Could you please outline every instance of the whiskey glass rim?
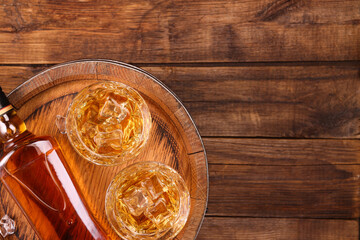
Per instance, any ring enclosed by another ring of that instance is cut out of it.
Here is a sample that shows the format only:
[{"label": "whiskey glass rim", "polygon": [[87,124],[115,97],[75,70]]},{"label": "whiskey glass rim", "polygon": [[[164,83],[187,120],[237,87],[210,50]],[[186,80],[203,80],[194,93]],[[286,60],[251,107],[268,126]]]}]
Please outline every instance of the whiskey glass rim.
[{"label": "whiskey glass rim", "polygon": [[[124,236],[127,232],[134,233],[124,222],[122,218],[118,218],[114,217],[115,213],[115,202],[117,194],[117,190],[121,183],[123,183],[127,180],[121,178],[127,177],[126,174],[130,173],[130,175],[133,175],[132,171],[137,167],[143,167],[138,171],[142,173],[147,172],[155,172],[155,170],[162,170],[166,169],[169,173],[174,174],[172,179],[172,184],[174,184],[178,187],[184,191],[179,191],[179,197],[181,192],[186,195],[178,198],[180,199],[178,211],[175,216],[174,223],[180,223],[179,227],[175,231],[170,234],[170,236],[166,236],[165,239],[173,239],[183,229],[189,218],[190,214],[190,192],[184,180],[178,172],[174,169],[168,165],[161,162],[153,161],[140,161],[127,166],[118,172],[115,176],[111,181],[106,191],[105,200],[105,210],[106,216],[111,226],[116,233],[121,237],[128,237],[128,235]],[[139,237],[140,236],[145,239],[153,239],[155,233],[152,234],[136,233]],[[181,218],[181,214],[187,206],[187,210],[188,209],[185,213],[184,218]],[[162,234],[170,233],[171,227]],[[120,227],[126,229],[126,231],[121,231]],[[163,240],[164,235],[158,237]],[[134,239],[138,239],[135,235]],[[129,236],[132,239],[133,236]],[[163,175],[162,173],[159,174]]]},{"label": "whiskey glass rim", "polygon": [[[137,157],[143,149],[148,141],[151,128],[152,125],[151,120],[151,114],[148,106],[146,102],[141,95],[137,90],[121,82],[112,81],[108,80],[104,80],[91,84],[82,89],[75,97],[70,104],[67,110],[65,118],[65,125],[66,133],[67,137],[73,148],[78,154],[88,161],[101,166],[112,166],[120,164],[125,162],[130,161]],[[90,149],[82,140],[76,127],[76,123],[74,121],[74,116],[70,112],[74,111],[78,106],[74,104],[80,104],[79,100],[84,100],[87,96],[83,94],[91,92],[90,88],[104,85],[107,84],[115,84],[117,87],[121,87],[137,95],[141,99],[144,109],[140,111],[143,119],[142,132],[141,137],[143,140],[140,144],[135,147],[136,152],[132,155],[126,155],[126,151],[120,156],[105,155],[97,153]],[[85,150],[85,153],[80,151],[76,145],[75,145],[74,141],[79,141],[81,145]],[[70,129],[70,132],[75,130],[75,134],[69,132],[69,122],[76,129]],[[110,159],[115,159],[111,162]]]}]

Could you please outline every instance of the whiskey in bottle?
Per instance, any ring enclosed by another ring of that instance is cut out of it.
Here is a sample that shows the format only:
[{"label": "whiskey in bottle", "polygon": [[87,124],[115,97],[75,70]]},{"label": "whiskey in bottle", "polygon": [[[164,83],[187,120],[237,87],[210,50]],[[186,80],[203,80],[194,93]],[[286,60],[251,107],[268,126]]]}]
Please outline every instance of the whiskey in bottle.
[{"label": "whiskey in bottle", "polygon": [[108,239],[105,233],[94,219],[89,211],[77,186],[57,142],[52,137],[46,136],[38,137],[27,130],[25,124],[17,115],[15,110],[9,102],[6,96],[0,88],[0,140],[2,143],[2,149],[0,159],[0,177],[1,183],[5,186],[25,215],[39,237],[46,240],[65,239]]}]

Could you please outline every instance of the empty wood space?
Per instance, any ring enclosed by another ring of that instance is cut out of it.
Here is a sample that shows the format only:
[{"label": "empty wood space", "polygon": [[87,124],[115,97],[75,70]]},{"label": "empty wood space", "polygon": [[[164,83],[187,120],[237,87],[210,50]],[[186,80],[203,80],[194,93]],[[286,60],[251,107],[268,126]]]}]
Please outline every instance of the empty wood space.
[{"label": "empty wood space", "polygon": [[161,63],[184,62],[252,62],[275,61],[319,61],[358,60],[359,54],[359,11],[360,3],[356,0],[337,1],[321,0],[275,0],[247,1],[223,1],[211,0],[193,1],[189,0],[169,1],[158,0],[154,1],[121,1],[111,0],[106,3],[91,1],[83,1],[75,2],[22,0],[3,3],[0,13],[1,24],[0,63],[23,64],[43,64],[54,63],[81,58],[107,58],[121,60],[127,62],[156,62]]}]

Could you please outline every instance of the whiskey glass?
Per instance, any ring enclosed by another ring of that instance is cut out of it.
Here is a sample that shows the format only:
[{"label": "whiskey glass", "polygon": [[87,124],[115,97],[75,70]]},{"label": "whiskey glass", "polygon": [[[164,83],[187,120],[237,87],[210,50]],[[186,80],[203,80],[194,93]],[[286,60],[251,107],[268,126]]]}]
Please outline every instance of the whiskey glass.
[{"label": "whiskey glass", "polygon": [[98,165],[115,165],[132,159],[136,157],[147,142],[151,126],[151,117],[149,109],[145,101],[136,90],[126,85],[119,82],[109,81],[105,81],[90,85],[79,92],[72,102],[68,110],[65,122],[66,132],[69,140],[75,150],[84,158]]},{"label": "whiskey glass", "polygon": [[129,240],[137,240],[141,239],[148,240],[153,240],[158,239],[162,240],[174,238],[181,230],[184,226],[189,215],[190,207],[190,195],[185,183],[179,174],[173,169],[166,165],[156,162],[138,162],[123,169],[112,181],[107,190],[105,204],[105,209],[107,217],[112,227],[121,238]]}]

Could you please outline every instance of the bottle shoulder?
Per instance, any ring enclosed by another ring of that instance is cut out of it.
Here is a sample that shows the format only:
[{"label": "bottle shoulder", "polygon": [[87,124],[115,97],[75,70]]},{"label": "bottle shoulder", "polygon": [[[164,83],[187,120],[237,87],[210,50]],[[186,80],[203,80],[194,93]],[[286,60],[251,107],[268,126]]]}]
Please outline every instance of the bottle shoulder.
[{"label": "bottle shoulder", "polygon": [[53,145],[55,148],[58,144],[57,142],[53,137],[49,136],[38,136],[34,135],[31,133],[26,133],[28,134],[24,134],[24,136],[20,136],[12,141],[4,144],[4,152],[7,152],[12,150],[21,148],[26,146],[29,145],[35,146],[36,145],[49,145],[47,146]]},{"label": "bottle shoulder", "polygon": [[27,134],[29,135],[19,137],[19,138],[14,141],[4,144],[3,151],[2,151],[0,159],[5,157],[9,157],[9,155],[20,154],[24,154],[28,155],[29,150],[30,151],[39,154],[43,154],[53,149],[58,149],[59,147],[58,143],[57,142],[53,137],[49,136],[38,136],[31,134]]},{"label": "bottle shoulder", "polygon": [[32,136],[25,137],[20,141],[15,142],[14,144],[3,151],[0,158],[0,166],[7,168],[11,172],[15,171],[20,168],[38,159],[43,157],[54,150],[58,153],[58,145],[55,139],[49,136],[38,136],[30,135]]},{"label": "bottle shoulder", "polygon": [[45,142],[49,142],[55,145],[57,145],[58,144],[56,140],[54,140],[56,139],[50,136],[41,136],[31,135],[33,136],[29,138],[23,143],[28,144],[35,144]]}]

